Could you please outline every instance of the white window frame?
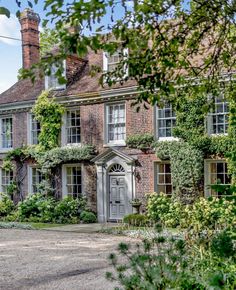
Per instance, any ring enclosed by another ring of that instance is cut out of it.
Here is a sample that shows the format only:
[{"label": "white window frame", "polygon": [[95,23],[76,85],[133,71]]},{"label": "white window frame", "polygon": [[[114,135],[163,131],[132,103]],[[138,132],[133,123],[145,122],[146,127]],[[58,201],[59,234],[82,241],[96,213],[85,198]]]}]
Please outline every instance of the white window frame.
[{"label": "white window frame", "polygon": [[[159,115],[159,110],[165,109],[166,106],[164,106],[161,108],[157,106],[156,106],[154,111],[155,111],[154,117],[155,119],[155,135],[157,140],[160,141],[176,141],[180,140],[176,137],[172,136],[164,137],[160,137],[159,134],[159,126],[158,121],[161,120],[171,119],[171,121],[172,123],[172,120],[176,120],[176,115],[175,117],[165,118],[159,118],[158,113]],[[172,105],[170,105],[171,111],[174,112],[172,108]],[[174,128],[176,127],[171,127],[171,131]]]},{"label": "white window frame", "polygon": [[[53,87],[49,85],[50,83],[50,78],[55,76],[50,75],[52,76],[50,76],[46,75],[45,78],[45,90],[62,90],[66,89],[66,84],[59,84],[57,80],[56,82],[56,86],[54,87]],[[66,78],[66,60],[64,60],[63,63],[64,72],[63,72],[62,76]],[[52,66],[54,69],[55,65],[55,64],[53,64]]]},{"label": "white window frame", "polygon": [[[7,194],[6,193],[8,192],[4,192],[3,187],[2,181],[3,175],[3,171],[7,172],[9,171],[7,171],[2,168],[0,168],[0,192]],[[12,182],[14,179],[14,174],[12,171],[13,175],[12,173],[13,177]]]},{"label": "white window frame", "polygon": [[[6,152],[12,149],[13,147],[13,116],[11,115],[3,115],[5,116],[0,116],[0,152]],[[11,138],[11,142],[12,146],[10,147],[2,147],[3,142],[2,127],[2,120],[4,119],[11,119],[12,121],[12,127]]]},{"label": "white window frame", "polygon": [[[116,103],[113,103],[105,104],[105,127],[104,129],[105,135],[106,145],[111,146],[126,146],[126,137],[127,139],[126,130],[126,103],[124,102],[120,102]],[[109,124],[108,119],[109,121],[109,107],[111,106],[115,106],[118,105],[124,105],[124,114],[125,132],[125,139],[123,140],[118,140],[110,141],[109,138],[109,130],[108,128]]]},{"label": "white window frame", "polygon": [[[160,161],[158,162],[154,162],[154,181],[155,179],[154,187],[154,191],[158,193],[159,193],[163,192],[158,189],[159,185],[158,181],[159,175],[159,166],[162,164],[169,164],[171,167],[170,161]],[[171,185],[172,189],[173,192],[173,187],[172,182],[170,183],[171,184],[167,183],[160,184],[166,187],[168,185],[170,185]],[[171,196],[171,194],[166,194],[169,196]],[[172,173],[170,172],[171,177],[172,177]],[[162,173],[164,176],[165,174],[164,172],[164,174]],[[164,193],[166,193],[165,191]],[[171,180],[172,181],[172,178]]]},{"label": "white window frame", "polygon": [[79,163],[73,163],[71,164],[66,164],[62,165],[62,197],[64,197],[68,195],[67,186],[67,168],[70,167],[80,167],[81,171],[81,197],[83,194],[83,164]]},{"label": "white window frame", "polygon": [[[204,162],[204,188],[205,196],[207,197],[211,197],[211,188],[209,187],[211,184],[211,174],[210,169],[211,171],[210,165],[213,163],[227,163],[225,159],[205,159]],[[226,185],[228,184],[223,184]],[[229,184],[230,186],[230,183]]]},{"label": "white window frame", "polygon": [[228,112],[224,112],[226,111],[219,113],[215,112],[216,102],[216,98],[214,98],[214,110],[213,108],[209,114],[208,112],[207,119],[207,131],[208,135],[215,136],[220,136],[229,134],[225,130],[226,123],[225,122],[221,124],[224,126],[224,133],[213,133],[213,117],[216,116],[216,117],[220,115],[224,115],[224,119],[225,121],[225,117],[228,113],[228,125],[229,123],[229,102],[227,102],[222,96],[222,102],[217,102],[217,104],[223,104],[223,105],[224,110],[227,103],[228,107]]},{"label": "white window frame", "polygon": [[[106,73],[108,72],[108,54],[105,50],[103,53],[103,72]],[[122,52],[123,51],[124,60],[125,59],[129,58],[128,57],[128,48],[123,48]],[[123,71],[124,69],[124,74],[123,78],[124,78],[128,77],[128,66],[126,65],[124,65]]]},{"label": "white window frame", "polygon": [[35,192],[33,192],[33,169],[35,169],[40,168],[36,165],[28,165],[28,194],[31,195],[35,194]]},{"label": "white window frame", "polygon": [[[82,139],[81,132],[81,112],[80,107],[76,107],[78,108],[68,108],[66,112],[63,116],[62,128],[61,133],[61,142],[63,146],[72,147],[76,146],[77,147],[83,146],[82,145],[81,137]],[[68,138],[67,131],[67,113],[73,111],[79,111],[80,115],[80,143],[69,143],[67,142]]]},{"label": "white window frame", "polygon": [[[27,129],[28,127],[27,132],[27,141],[28,145],[35,145],[39,143],[38,142],[35,144],[33,142],[32,127],[33,118],[33,114],[29,112],[27,116],[27,122],[28,126]],[[37,138],[39,135],[38,133]]]}]

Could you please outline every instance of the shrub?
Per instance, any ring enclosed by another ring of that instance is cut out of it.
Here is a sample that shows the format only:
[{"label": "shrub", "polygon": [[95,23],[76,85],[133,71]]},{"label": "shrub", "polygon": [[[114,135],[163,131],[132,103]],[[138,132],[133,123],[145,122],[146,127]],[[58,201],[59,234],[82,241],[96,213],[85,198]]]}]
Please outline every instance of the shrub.
[{"label": "shrub", "polygon": [[1,194],[0,197],[0,217],[5,217],[11,213],[14,209],[14,204],[12,200],[8,197],[9,196],[5,194]]},{"label": "shrub", "polygon": [[27,197],[24,201],[19,203],[18,205],[19,215],[19,219],[22,221],[30,220],[32,222],[52,222],[54,217],[54,213],[55,201],[53,198],[44,196],[45,195],[39,194],[35,194]]},{"label": "shrub", "polygon": [[82,206],[83,209],[85,207],[84,200],[83,198],[79,199],[75,199],[71,196],[67,195],[69,196],[64,197],[61,201],[58,202],[55,208],[54,214],[55,218],[55,221],[59,223],[69,223],[73,221],[73,223],[77,223],[79,219],[79,210]]},{"label": "shrub", "polygon": [[131,136],[127,137],[126,142],[128,147],[131,148],[136,148],[141,150],[145,150],[146,149],[152,148],[152,146],[154,142],[154,136],[151,134],[148,133],[144,134],[138,134]]},{"label": "shrub", "polygon": [[233,225],[236,221],[236,206],[235,201],[230,201],[223,198],[220,199],[215,197],[207,199],[203,198],[199,198],[193,205],[185,207],[185,211],[187,216],[188,226],[192,227],[199,231],[207,229],[213,229],[226,228]]},{"label": "shrub", "polygon": [[163,193],[159,194],[154,193],[148,196],[147,210],[147,214],[150,219],[155,222],[159,221],[163,224],[168,227],[173,227],[180,226],[181,228],[185,228],[190,227],[196,231],[201,231],[211,229],[213,230],[218,229],[223,229],[231,226],[236,223],[236,204],[234,200],[228,200],[224,198],[210,198],[208,199],[204,198],[200,198],[191,205],[185,205],[173,198],[170,198]]},{"label": "shrub", "polygon": [[143,226],[147,225],[148,221],[148,220],[147,216],[140,214],[130,214],[125,216],[124,215],[123,222],[126,224],[133,226]]},{"label": "shrub", "polygon": [[80,215],[80,220],[85,223],[95,223],[97,220],[96,215],[92,212],[86,211],[82,211]]},{"label": "shrub", "polygon": [[166,194],[162,193],[158,194],[157,193],[153,193],[148,196],[147,210],[147,214],[149,219],[154,222],[159,222],[159,221],[168,227],[175,227],[181,224],[181,221],[185,219],[183,208],[184,206],[178,201],[173,198],[168,197]]}]

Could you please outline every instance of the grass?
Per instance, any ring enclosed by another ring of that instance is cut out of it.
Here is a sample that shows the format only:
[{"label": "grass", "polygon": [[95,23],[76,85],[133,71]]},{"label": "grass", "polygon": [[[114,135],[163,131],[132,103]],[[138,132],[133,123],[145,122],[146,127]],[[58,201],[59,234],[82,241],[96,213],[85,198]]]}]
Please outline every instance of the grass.
[{"label": "grass", "polygon": [[0,222],[0,228],[10,228],[27,229],[35,229],[39,230],[44,229],[55,227],[63,226],[67,224],[48,223],[40,223],[22,222]]},{"label": "grass", "polygon": [[63,226],[67,225],[68,224],[64,224],[50,223],[25,223],[23,224],[28,224],[32,226],[33,228],[38,229],[43,229],[56,227]]}]

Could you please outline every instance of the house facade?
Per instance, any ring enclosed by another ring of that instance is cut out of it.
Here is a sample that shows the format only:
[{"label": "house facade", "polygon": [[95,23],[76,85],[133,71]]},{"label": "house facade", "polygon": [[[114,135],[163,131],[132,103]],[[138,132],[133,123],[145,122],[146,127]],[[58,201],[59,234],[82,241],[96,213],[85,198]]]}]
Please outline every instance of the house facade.
[{"label": "house facade", "polygon": [[[33,85],[30,80],[21,80],[0,95],[0,157],[2,161],[7,151],[29,145],[37,144],[40,127],[39,123],[35,120],[31,110],[37,98],[43,90],[50,89],[51,93],[66,109],[62,122],[60,145],[68,148],[76,146],[93,145],[96,149],[97,155],[88,162],[70,162],[59,167],[59,178],[56,191],[57,197],[61,198],[67,195],[79,196],[84,195],[88,197],[89,203],[93,210],[97,212],[99,222],[113,221],[121,219],[125,215],[132,212],[131,200],[135,198],[144,199],[145,193],[154,192],[164,192],[168,194],[172,193],[171,166],[168,161],[160,161],[152,149],[146,150],[132,149],[127,147],[126,140],[129,136],[149,133],[154,135],[157,140],[170,142],[174,139],[172,130],[175,126],[176,116],[170,105],[160,108],[151,106],[147,109],[142,107],[138,112],[132,104],[136,95],[136,83],[131,80],[122,85],[118,84],[112,87],[99,86],[99,75],[91,77],[89,73],[90,67],[95,65],[102,67],[104,71],[113,69],[119,61],[119,53],[109,56],[104,52],[94,53],[90,52],[83,60],[75,56],[68,56],[65,62],[65,76],[67,80],[67,86],[59,85],[54,75],[36,80]],[[39,16],[29,9],[23,12],[20,19],[23,44],[23,67],[28,68],[39,59]],[[227,165],[225,160],[205,160],[204,176],[205,184],[205,195],[212,195],[211,189],[207,185],[216,183],[219,178],[222,184],[229,184],[230,180],[227,173]],[[209,134],[226,134],[228,124],[228,104],[219,99],[215,103],[215,107],[209,116],[208,121]],[[37,186],[44,178],[33,161],[27,160],[23,166],[22,172],[22,196],[37,193]],[[8,171],[0,168],[0,192],[6,192],[14,176],[14,172]]]}]

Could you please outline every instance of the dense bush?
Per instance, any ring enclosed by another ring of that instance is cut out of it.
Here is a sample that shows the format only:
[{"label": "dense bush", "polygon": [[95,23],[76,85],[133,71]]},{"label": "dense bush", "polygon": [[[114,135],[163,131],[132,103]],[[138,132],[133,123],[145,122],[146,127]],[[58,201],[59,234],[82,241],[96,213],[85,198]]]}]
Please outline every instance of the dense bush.
[{"label": "dense bush", "polygon": [[57,203],[57,204],[54,211],[54,218],[56,222],[61,223],[71,223],[69,222],[77,223],[79,220],[79,210],[83,210],[85,207],[84,201],[87,202],[83,199],[75,199],[71,196],[67,196]]},{"label": "dense bush", "polygon": [[190,205],[184,205],[180,202],[175,199],[168,196],[162,193],[160,194],[154,193],[149,195],[148,199],[147,208],[147,214],[150,219],[155,222],[159,221],[163,224],[168,227],[174,227],[179,226],[183,228],[191,227],[196,230],[201,231],[207,229],[215,229],[226,228],[236,223],[236,205],[234,200],[230,201],[224,198],[210,198],[208,199],[204,198],[200,198],[194,203]]},{"label": "dense bush", "polygon": [[142,150],[148,149],[152,148],[154,141],[154,135],[147,133],[145,134],[137,134],[132,136],[128,136],[126,140],[126,143],[129,148],[134,148]]},{"label": "dense bush", "polygon": [[80,213],[84,211],[86,213],[82,221],[88,223],[96,221],[96,216],[92,213],[86,211],[84,210],[88,210],[86,198],[82,198],[84,197],[75,199],[71,196],[67,196],[63,199],[57,202],[54,198],[39,194],[35,194],[29,196],[22,202],[18,204],[18,211],[13,214],[6,217],[6,220],[13,221],[20,220],[18,221],[41,222],[45,222],[68,223],[78,223],[80,219]]},{"label": "dense bush", "polygon": [[82,211],[80,215],[80,220],[84,223],[95,223],[97,220],[96,216],[93,212],[87,211]]},{"label": "dense bush", "polygon": [[51,197],[47,197],[41,194],[32,194],[34,195],[29,195],[26,199],[18,204],[19,217],[20,221],[42,222],[52,222],[54,217],[55,200]]},{"label": "dense bush", "polygon": [[147,216],[140,214],[129,214],[125,216],[124,215],[123,222],[123,223],[133,226],[144,226],[148,224],[148,220]]},{"label": "dense bush", "polygon": [[0,194],[0,217],[5,217],[11,213],[14,209],[14,204],[12,200],[7,196],[9,195],[4,194]]},{"label": "dense bush", "polygon": [[161,222],[166,226],[171,227],[175,227],[181,224],[181,221],[185,219],[184,213],[184,207],[179,201],[175,200],[172,198],[163,193],[157,194],[158,193],[153,193],[148,196],[147,210],[147,214],[150,220],[154,222]]}]

